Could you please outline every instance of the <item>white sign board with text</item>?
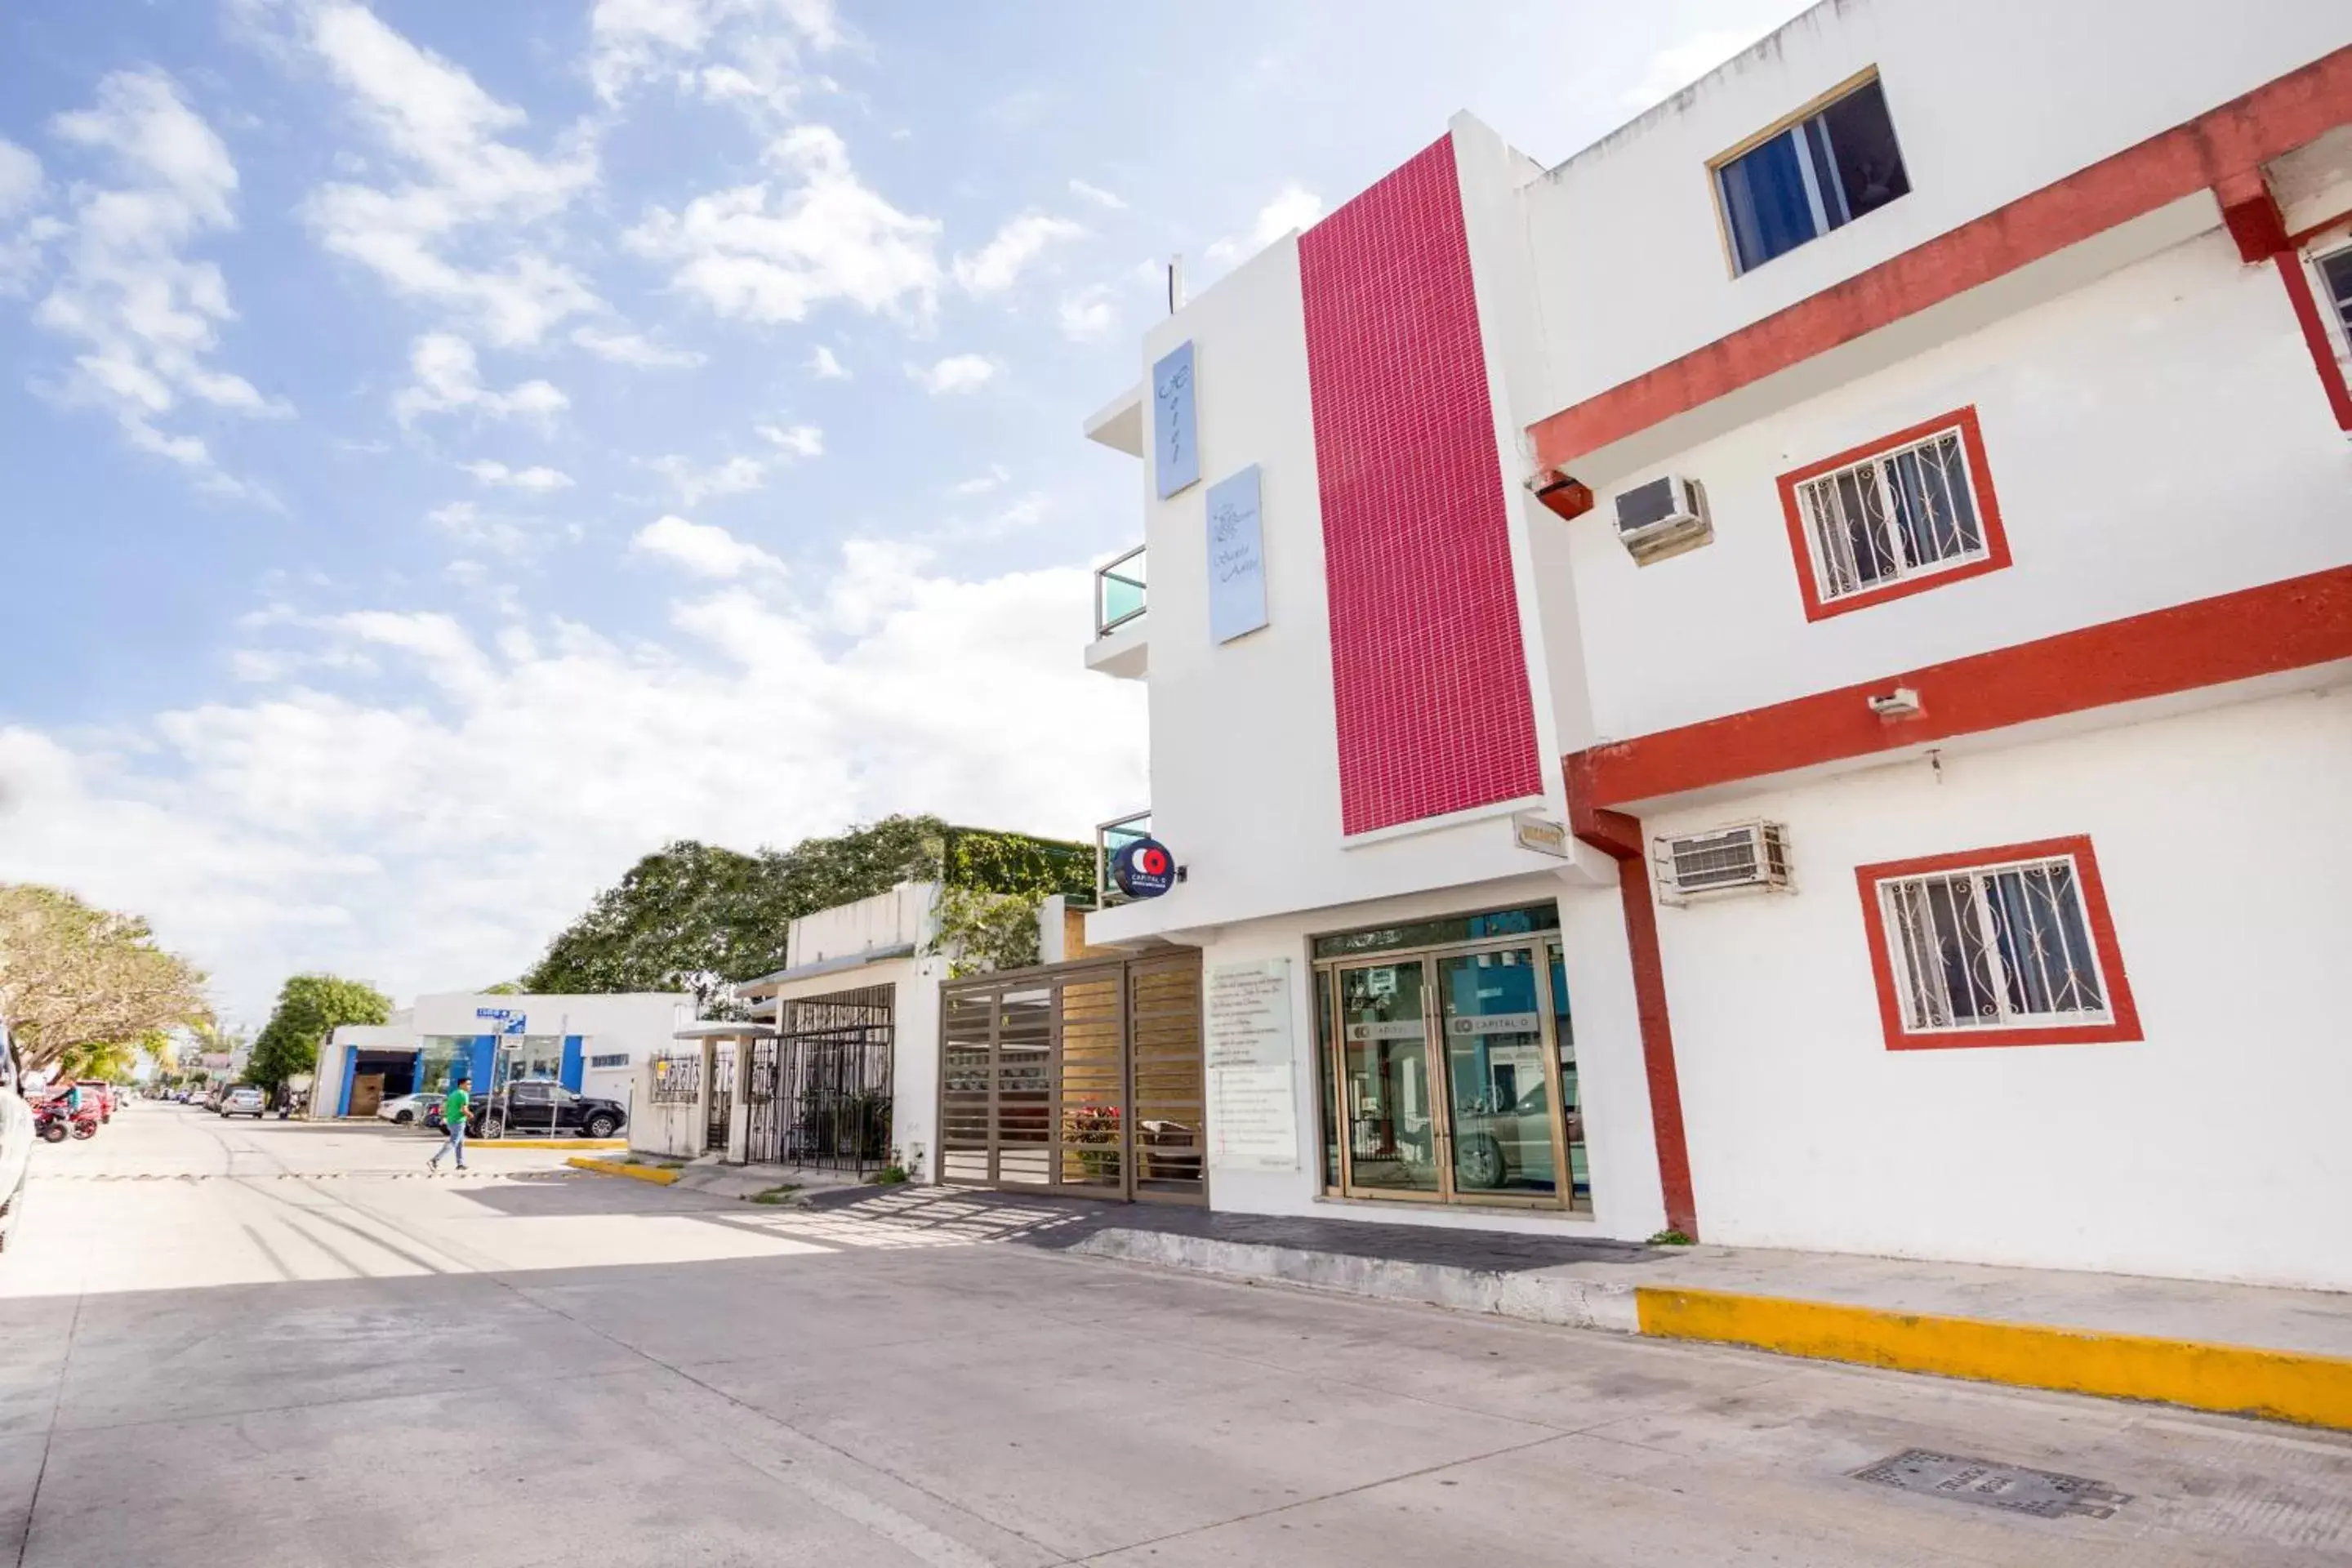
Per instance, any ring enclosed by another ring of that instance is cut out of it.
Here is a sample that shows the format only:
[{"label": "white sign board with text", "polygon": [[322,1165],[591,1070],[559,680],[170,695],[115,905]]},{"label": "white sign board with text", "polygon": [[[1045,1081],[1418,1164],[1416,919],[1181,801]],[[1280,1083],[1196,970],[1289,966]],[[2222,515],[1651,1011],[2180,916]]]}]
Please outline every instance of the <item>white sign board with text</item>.
[{"label": "white sign board with text", "polygon": [[1210,1162],[1213,1169],[1285,1171],[1298,1169],[1298,1130],[1293,1076],[1295,1053],[1289,959],[1275,959],[1257,963],[1211,966],[1206,974],[1204,1058],[1209,1099]]}]

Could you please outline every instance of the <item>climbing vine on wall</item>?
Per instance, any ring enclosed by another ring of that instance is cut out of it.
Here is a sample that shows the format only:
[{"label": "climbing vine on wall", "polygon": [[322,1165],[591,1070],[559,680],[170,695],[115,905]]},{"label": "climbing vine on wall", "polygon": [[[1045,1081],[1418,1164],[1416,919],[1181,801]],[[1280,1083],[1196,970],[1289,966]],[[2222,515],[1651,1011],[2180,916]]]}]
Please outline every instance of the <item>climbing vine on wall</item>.
[{"label": "climbing vine on wall", "polygon": [[1043,896],[990,892],[983,889],[949,886],[942,888],[934,910],[938,923],[937,950],[949,954],[951,977],[1020,968],[1039,963],[1041,956],[1038,909]]}]

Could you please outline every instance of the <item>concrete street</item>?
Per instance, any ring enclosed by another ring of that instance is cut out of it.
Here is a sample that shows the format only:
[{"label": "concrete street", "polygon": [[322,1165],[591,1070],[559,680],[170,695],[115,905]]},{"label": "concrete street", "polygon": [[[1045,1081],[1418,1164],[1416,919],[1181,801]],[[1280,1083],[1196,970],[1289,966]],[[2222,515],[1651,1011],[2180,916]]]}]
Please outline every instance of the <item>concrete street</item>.
[{"label": "concrete street", "polygon": [[[224,1121],[177,1107],[133,1104],[94,1142],[40,1148],[26,1219],[0,1274],[0,1565],[715,1564],[1379,1564],[1381,1568],[1582,1564],[2228,1564],[2352,1563],[2352,1437],[1253,1288],[977,1240],[952,1221],[922,1229],[687,1194],[562,1170],[556,1153],[482,1150],[467,1177],[420,1175],[431,1140],[386,1129]],[[2034,1518],[1864,1483],[1848,1473],[1910,1447],[2062,1470],[2130,1495],[2109,1517]]]}]

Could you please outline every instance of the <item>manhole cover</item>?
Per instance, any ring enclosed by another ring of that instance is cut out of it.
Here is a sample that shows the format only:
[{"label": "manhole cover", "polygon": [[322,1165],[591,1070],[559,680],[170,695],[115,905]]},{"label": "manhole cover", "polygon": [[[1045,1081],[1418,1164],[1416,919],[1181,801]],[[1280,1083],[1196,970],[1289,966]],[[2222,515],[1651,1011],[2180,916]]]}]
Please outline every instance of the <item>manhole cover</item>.
[{"label": "manhole cover", "polygon": [[1853,1479],[1909,1491],[1948,1498],[2043,1518],[2079,1515],[2105,1519],[2131,1498],[2093,1479],[1978,1458],[1913,1448],[1853,1472]]}]

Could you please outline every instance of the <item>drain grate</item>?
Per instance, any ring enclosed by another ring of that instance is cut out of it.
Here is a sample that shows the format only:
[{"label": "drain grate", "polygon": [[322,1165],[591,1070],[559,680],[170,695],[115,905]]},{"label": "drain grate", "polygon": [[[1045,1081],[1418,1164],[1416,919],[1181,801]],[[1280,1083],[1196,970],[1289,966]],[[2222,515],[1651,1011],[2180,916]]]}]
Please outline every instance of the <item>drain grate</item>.
[{"label": "drain grate", "polygon": [[1990,1460],[1912,1448],[1852,1473],[1854,1479],[1908,1491],[1943,1497],[2046,1519],[2073,1515],[2105,1518],[2132,1499],[2095,1480]]}]

